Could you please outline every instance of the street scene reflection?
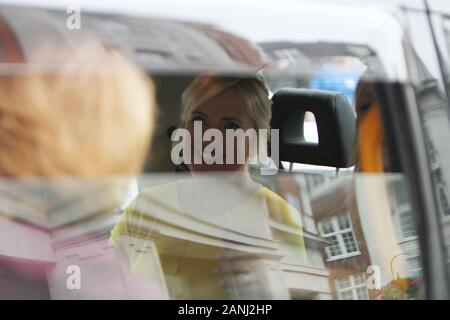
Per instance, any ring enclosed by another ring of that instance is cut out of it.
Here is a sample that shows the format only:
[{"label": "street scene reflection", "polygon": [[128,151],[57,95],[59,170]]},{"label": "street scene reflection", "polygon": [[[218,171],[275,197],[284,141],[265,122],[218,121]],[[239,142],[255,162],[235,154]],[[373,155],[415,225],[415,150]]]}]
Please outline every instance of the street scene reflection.
[{"label": "street scene reflection", "polygon": [[[401,175],[373,175],[367,174],[343,175],[338,177],[313,174],[295,174],[266,177],[250,186],[244,185],[234,175],[212,174],[174,179],[173,175],[156,174],[88,181],[65,180],[59,181],[2,181],[0,188],[2,218],[0,235],[9,239],[1,248],[1,298],[78,298],[205,299],[416,299],[421,297],[421,266],[405,181]],[[283,198],[287,206],[282,205],[278,197]]]}]

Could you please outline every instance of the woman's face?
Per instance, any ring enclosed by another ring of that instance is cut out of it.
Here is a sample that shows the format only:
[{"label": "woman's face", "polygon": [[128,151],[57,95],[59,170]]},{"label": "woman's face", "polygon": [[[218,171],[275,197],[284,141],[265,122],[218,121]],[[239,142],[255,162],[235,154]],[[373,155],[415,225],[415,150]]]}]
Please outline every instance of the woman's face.
[{"label": "woman's face", "polygon": [[[198,158],[202,160],[200,164],[195,164],[192,158],[189,168],[192,172],[200,171],[238,171],[246,169],[246,163],[238,163],[237,152],[237,145],[239,142],[235,137],[234,142],[234,158],[231,164],[226,164],[226,142],[226,129],[234,129],[232,130],[240,129],[247,130],[255,127],[248,110],[240,96],[232,89],[227,89],[205,102],[192,112],[191,116],[186,125],[186,128],[189,132],[191,136],[191,156],[194,158],[194,153],[200,154],[201,151],[203,155]],[[217,129],[221,131],[223,139],[222,151],[222,155],[212,153],[216,157],[221,157],[223,160],[223,164],[214,163],[210,164],[205,163],[203,149],[213,141],[206,141],[198,137],[194,137],[194,122],[200,121],[202,125],[202,134],[208,129]],[[194,139],[200,139],[202,140],[202,150],[195,150],[194,145]],[[245,160],[247,160],[249,155],[249,142],[247,138],[245,141]]]}]

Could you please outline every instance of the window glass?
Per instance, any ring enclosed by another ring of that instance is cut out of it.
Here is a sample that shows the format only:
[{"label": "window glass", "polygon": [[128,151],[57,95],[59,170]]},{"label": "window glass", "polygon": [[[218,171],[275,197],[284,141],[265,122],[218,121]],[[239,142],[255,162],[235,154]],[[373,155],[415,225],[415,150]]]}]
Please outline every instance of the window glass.
[{"label": "window glass", "polygon": [[[349,213],[339,213],[332,217],[319,222],[322,227],[322,235],[327,239],[331,240],[332,245],[326,248],[329,258],[335,258],[340,256],[344,256],[358,251],[358,248],[349,218]],[[334,228],[330,228],[331,225]]]},{"label": "window glass", "polygon": [[368,293],[367,291],[365,277],[363,273],[356,273],[358,274],[350,275],[336,279],[336,282],[338,290],[338,295],[339,299],[344,300],[368,300]]},{"label": "window glass", "polygon": [[[281,6],[275,2],[262,6],[254,1],[231,1],[215,3],[193,0],[174,16],[174,8],[157,1],[158,5],[135,8],[139,16],[83,11],[83,29],[78,32],[66,32],[66,11],[32,9],[32,15],[23,15],[22,8],[0,7],[0,16],[12,30],[30,63],[41,62],[27,44],[38,30],[59,26],[52,34],[70,44],[85,31],[101,36],[99,47],[119,49],[153,80],[157,104],[152,140],[146,157],[143,172],[132,176],[98,174],[91,178],[0,178],[0,298],[81,299],[333,299],[419,299],[424,297],[421,259],[407,177],[401,174],[365,173],[354,167],[340,169],[283,161],[275,174],[262,175],[263,163],[237,169],[194,171],[189,163],[177,163],[171,155],[176,142],[171,140],[172,132],[186,117],[183,95],[198,76],[208,74],[232,76],[237,84],[256,75],[264,78],[271,92],[267,93],[261,79],[257,87],[264,90],[261,100],[286,87],[342,94],[354,112],[355,90],[366,68],[375,69],[372,76],[381,83],[405,85],[409,79],[404,71],[403,29],[390,13],[379,12],[379,18],[363,6],[342,6],[290,1]],[[248,107],[238,89],[233,96],[239,103],[225,102],[222,109],[208,99],[197,105],[217,114],[235,108],[236,114],[253,116],[237,107]],[[328,144],[319,133],[318,116],[307,115],[302,123],[307,142]],[[447,190],[445,158],[440,148],[447,140],[434,147],[434,172],[442,190]],[[124,154],[114,135],[105,135],[108,149],[125,162],[135,160],[136,154]],[[386,43],[367,22],[370,17],[386,24]],[[22,69],[6,63],[1,69],[2,77]],[[41,157],[34,155],[22,161],[32,167]],[[441,128],[431,126],[429,140],[434,141]],[[275,16],[284,18],[279,23],[268,24]],[[98,127],[113,127],[116,123],[102,122]],[[325,149],[338,154],[333,143]],[[256,127],[253,117],[244,123]],[[441,199],[443,212],[449,204]],[[58,123],[54,127],[63,128],[67,123]],[[20,98],[30,90],[20,90]],[[249,23],[248,12],[252,12],[253,20]],[[51,60],[50,65],[52,72],[56,62]],[[148,16],[142,11],[153,10]]]}]

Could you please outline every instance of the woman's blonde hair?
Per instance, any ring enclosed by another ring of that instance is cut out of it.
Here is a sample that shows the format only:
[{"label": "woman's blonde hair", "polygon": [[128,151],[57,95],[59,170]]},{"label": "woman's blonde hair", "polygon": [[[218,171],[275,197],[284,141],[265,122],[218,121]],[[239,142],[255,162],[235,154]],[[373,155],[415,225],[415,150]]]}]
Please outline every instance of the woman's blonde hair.
[{"label": "woman's blonde hair", "polygon": [[[64,52],[60,62],[47,71],[32,68],[31,64],[25,64],[20,73],[0,75],[0,176],[43,176],[56,175],[79,176],[95,176],[136,173],[141,169],[149,146],[149,141],[153,126],[154,90],[153,84],[138,68],[128,61],[115,49],[107,48],[94,41],[87,41],[71,53]],[[57,54],[42,44],[42,57],[55,57],[48,54]]]},{"label": "woman's blonde hair", "polygon": [[210,75],[203,75],[196,78],[183,93],[182,98],[182,103],[181,126],[185,127],[190,118],[191,114],[202,104],[220,93],[228,89],[235,90],[242,99],[254,123],[256,129],[265,129],[270,130],[271,111],[272,105],[271,101],[268,96],[269,92],[263,80],[258,77],[246,77],[241,78]]}]

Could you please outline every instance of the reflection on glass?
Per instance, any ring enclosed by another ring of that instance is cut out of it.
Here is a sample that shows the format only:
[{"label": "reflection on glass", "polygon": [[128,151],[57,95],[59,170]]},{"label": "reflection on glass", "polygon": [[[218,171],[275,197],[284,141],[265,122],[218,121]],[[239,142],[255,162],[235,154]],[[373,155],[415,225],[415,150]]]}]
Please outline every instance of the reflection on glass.
[{"label": "reflection on glass", "polygon": [[[288,288],[281,286],[282,274],[279,264],[280,254],[274,241],[283,241],[290,236],[288,251],[292,251],[294,261],[306,264],[306,257],[300,215],[298,211],[273,192],[239,173],[198,175],[192,177],[144,189],[126,211],[112,232],[111,241],[123,255],[130,266],[132,273],[145,274],[148,269],[148,251],[137,251],[137,247],[157,247],[161,266],[161,277],[169,276],[170,281],[159,289],[171,298],[195,299],[206,298],[205,293],[208,292],[207,298],[289,298]],[[148,274],[150,278],[155,276]]]},{"label": "reflection on glass", "polygon": [[[158,174],[137,176],[139,194],[136,189],[135,178],[114,178],[91,181],[7,180],[0,182],[0,233],[2,240],[0,267],[2,271],[0,294],[2,298],[32,298],[73,299],[77,298],[202,299],[414,299],[422,297],[420,254],[411,219],[402,217],[409,210],[403,210],[408,198],[407,185],[401,175],[370,175],[357,173],[352,177],[346,176],[324,179],[324,183],[314,189],[315,178],[308,174],[285,174],[253,178],[260,181],[247,185],[241,185],[234,174],[212,174],[189,177]],[[130,203],[129,198],[131,188],[136,196]],[[288,197],[295,207],[282,200]],[[401,188],[405,190],[397,192],[389,191]]]}]

